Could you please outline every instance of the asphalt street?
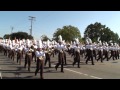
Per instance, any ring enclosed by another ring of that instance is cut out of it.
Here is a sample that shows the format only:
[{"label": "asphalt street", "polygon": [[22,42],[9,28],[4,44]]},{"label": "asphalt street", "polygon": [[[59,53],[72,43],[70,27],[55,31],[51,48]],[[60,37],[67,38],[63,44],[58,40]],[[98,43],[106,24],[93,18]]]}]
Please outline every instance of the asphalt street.
[{"label": "asphalt street", "polygon": [[[55,57],[51,57],[52,68],[48,68],[48,62],[46,66],[44,66],[44,79],[120,79],[120,60],[115,60],[113,61],[112,59],[108,61],[104,60],[104,62],[102,63],[99,61],[94,60],[95,64],[96,65],[92,65],[90,61],[86,65],[85,62],[84,58],[81,58],[80,67],[81,68],[77,68],[77,63],[73,68],[72,62],[73,64],[73,57],[67,54],[67,65],[64,65],[64,73],[60,72],[60,65],[56,72],[55,66],[58,60],[57,59],[57,54]],[[3,80],[4,79],[39,79],[40,77],[40,73],[37,74],[37,76],[35,76],[36,64],[35,62],[32,62],[31,69],[30,73],[27,68],[24,68],[24,58],[22,59],[22,63],[21,65],[17,64],[16,58],[15,56],[15,61],[13,61],[7,57],[2,54],[4,53],[0,53],[0,72]]]}]

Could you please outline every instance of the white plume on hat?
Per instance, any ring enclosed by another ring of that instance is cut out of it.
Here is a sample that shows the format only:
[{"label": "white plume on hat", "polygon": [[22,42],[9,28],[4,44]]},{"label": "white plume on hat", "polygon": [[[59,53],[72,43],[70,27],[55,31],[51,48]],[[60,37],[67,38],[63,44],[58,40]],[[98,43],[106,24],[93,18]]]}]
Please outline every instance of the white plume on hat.
[{"label": "white plume on hat", "polygon": [[26,41],[26,44],[29,48],[30,46],[30,40],[28,38]]},{"label": "white plume on hat", "polygon": [[15,45],[15,40],[12,40],[12,44]]},{"label": "white plume on hat", "polygon": [[45,41],[43,41],[43,44],[46,45],[48,43]]},{"label": "white plume on hat", "polygon": [[112,40],[108,41],[111,43],[112,43]]},{"label": "white plume on hat", "polygon": [[25,43],[25,39],[22,39],[23,43]]},{"label": "white plume on hat", "polygon": [[62,42],[62,36],[60,35],[57,37],[59,38],[59,42]]},{"label": "white plume on hat", "polygon": [[63,44],[66,44],[65,41],[66,40],[63,40]]},{"label": "white plume on hat", "polygon": [[3,38],[2,42],[5,43],[5,40]]},{"label": "white plume on hat", "polygon": [[79,44],[79,42],[78,38],[75,38],[76,44]]},{"label": "white plume on hat", "polygon": [[108,46],[108,44],[109,43],[105,42],[105,45]]},{"label": "white plume on hat", "polygon": [[10,39],[9,40],[9,44],[11,44],[12,43]]},{"label": "white plume on hat", "polygon": [[40,39],[38,42],[38,48],[42,48],[43,47],[42,42]]},{"label": "white plume on hat", "polygon": [[100,41],[100,37],[98,37],[97,41],[99,42]]},{"label": "white plume on hat", "polygon": [[86,37],[86,44],[89,44],[88,37]]},{"label": "white plume on hat", "polygon": [[103,46],[105,46],[105,43],[103,43]]},{"label": "white plume on hat", "polygon": [[7,39],[5,39],[5,42],[7,42]]},{"label": "white plume on hat", "polygon": [[111,46],[113,46],[113,43],[111,43]]},{"label": "white plume on hat", "polygon": [[54,44],[57,44],[56,40],[55,42],[54,40]]},{"label": "white plume on hat", "polygon": [[76,44],[74,40],[73,45],[75,45]]},{"label": "white plume on hat", "polygon": [[92,40],[88,37],[86,37],[86,43],[89,44],[91,43],[92,45]]},{"label": "white plume on hat", "polygon": [[119,47],[118,43],[116,46]]},{"label": "white plume on hat", "polygon": [[105,42],[105,45],[107,45],[107,42]]},{"label": "white plume on hat", "polygon": [[89,43],[92,43],[92,40],[90,38],[88,39]]},{"label": "white plume on hat", "polygon": [[30,41],[28,38],[26,41],[27,44],[31,42]]},{"label": "white plume on hat", "polygon": [[20,40],[19,44],[21,45],[22,44],[22,40]]},{"label": "white plume on hat", "polygon": [[37,42],[34,38],[34,42],[33,40],[34,44],[37,44]]},{"label": "white plume on hat", "polygon": [[55,43],[54,39],[52,42],[53,46]]},{"label": "white plume on hat", "polygon": [[114,46],[117,46],[117,43],[114,43]]},{"label": "white plume on hat", "polygon": [[50,45],[50,41],[48,39],[47,41],[47,46],[49,46]]},{"label": "white plume on hat", "polygon": [[99,41],[99,45],[102,45],[102,43],[103,42]]}]

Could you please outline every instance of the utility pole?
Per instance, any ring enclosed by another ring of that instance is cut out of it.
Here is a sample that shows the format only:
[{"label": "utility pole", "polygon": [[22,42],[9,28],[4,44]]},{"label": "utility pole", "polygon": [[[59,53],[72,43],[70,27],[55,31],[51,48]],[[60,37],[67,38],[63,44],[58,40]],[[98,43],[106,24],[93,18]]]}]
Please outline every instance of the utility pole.
[{"label": "utility pole", "polygon": [[32,29],[33,19],[35,22],[35,17],[31,16],[29,16],[29,20],[31,21],[31,25],[30,34],[32,37]]},{"label": "utility pole", "polygon": [[11,27],[11,35],[12,33],[12,32],[14,28],[15,27]]}]

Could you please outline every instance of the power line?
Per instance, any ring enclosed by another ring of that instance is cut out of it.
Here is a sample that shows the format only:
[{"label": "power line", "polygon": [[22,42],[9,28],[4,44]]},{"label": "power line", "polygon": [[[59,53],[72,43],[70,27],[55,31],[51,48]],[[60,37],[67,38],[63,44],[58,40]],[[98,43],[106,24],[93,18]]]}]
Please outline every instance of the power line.
[{"label": "power line", "polygon": [[32,29],[33,19],[35,22],[35,17],[31,16],[29,16],[29,20],[31,21],[31,25],[30,34],[32,37]]}]

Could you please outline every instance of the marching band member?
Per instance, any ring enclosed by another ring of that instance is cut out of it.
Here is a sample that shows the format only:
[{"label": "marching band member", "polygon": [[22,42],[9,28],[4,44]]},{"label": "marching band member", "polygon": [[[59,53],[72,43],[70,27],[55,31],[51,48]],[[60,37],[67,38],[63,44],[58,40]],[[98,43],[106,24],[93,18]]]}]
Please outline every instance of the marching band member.
[{"label": "marching band member", "polygon": [[43,79],[44,79],[43,75],[43,71],[44,65],[45,54],[42,49],[43,45],[42,47],[42,41],[40,40],[39,39],[38,48],[35,54],[36,54],[37,60],[36,68],[35,75],[35,77],[40,69],[40,78]]},{"label": "marching band member", "polygon": [[101,41],[99,43],[98,53],[99,57],[98,56],[97,62],[100,58],[102,63],[103,61],[103,47]]},{"label": "marching band member", "polygon": [[25,53],[25,62],[24,67],[26,68],[27,63],[28,65],[28,71],[30,71],[30,67],[32,59],[32,52],[30,50],[30,42],[31,41],[27,40],[26,45],[25,49],[24,47]]},{"label": "marching band member", "polygon": [[94,65],[93,58],[93,51],[92,40],[89,38],[88,38],[86,47],[87,51],[87,55],[88,57],[86,61],[86,65],[91,58],[92,64],[93,65]]},{"label": "marching band member", "polygon": [[66,48],[62,43],[62,38],[60,34],[59,39],[59,43],[57,47],[58,53],[58,62],[55,67],[56,71],[58,67],[61,63],[61,72],[65,72],[63,70],[63,64],[65,59],[64,58],[65,53],[64,55],[64,49],[66,49]]},{"label": "marching band member", "polygon": [[34,51],[32,53],[32,60],[34,56],[35,59],[35,63],[36,61],[36,57],[35,53],[37,49],[37,41],[35,40],[34,39],[33,46]]},{"label": "marching band member", "polygon": [[76,40],[76,46],[74,47],[75,53],[73,65],[73,67],[75,63],[78,62],[78,68],[80,68],[80,51],[79,42],[78,38],[74,40]]},{"label": "marching band member", "polygon": [[108,62],[109,58],[108,55],[109,57],[109,47],[106,41],[105,43],[104,50],[105,58],[104,56],[103,60],[106,58]]},{"label": "marching band member", "polygon": [[26,45],[24,48],[25,56],[25,62],[24,66],[26,69],[27,62],[28,64],[28,56],[27,56],[29,52],[30,45],[29,44],[29,40],[27,40]]},{"label": "marching band member", "polygon": [[21,65],[22,53],[23,47],[20,45],[17,51],[17,64],[19,61],[20,66]]},{"label": "marching band member", "polygon": [[114,61],[115,56],[115,48],[112,42],[110,48],[111,54],[109,58],[110,60],[111,58],[111,56]]},{"label": "marching band member", "polygon": [[52,51],[52,45],[51,47],[50,43],[48,39],[46,48],[45,53],[45,57],[46,55],[45,62],[45,66],[48,60],[49,65],[49,69],[51,66],[51,58],[50,58],[53,52]]}]

